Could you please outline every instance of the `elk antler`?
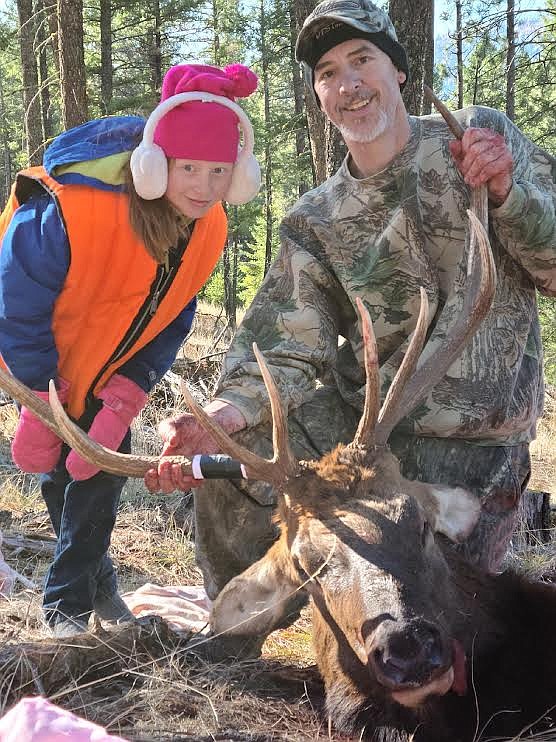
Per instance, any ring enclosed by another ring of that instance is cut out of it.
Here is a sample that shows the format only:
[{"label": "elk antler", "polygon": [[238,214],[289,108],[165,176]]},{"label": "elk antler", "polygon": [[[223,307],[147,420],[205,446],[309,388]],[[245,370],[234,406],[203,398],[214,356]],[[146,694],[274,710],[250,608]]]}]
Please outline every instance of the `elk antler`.
[{"label": "elk antler", "polygon": [[31,410],[44,424],[57,434],[59,434],[57,425],[49,405],[24,384],[11,374],[0,366],[0,388],[5,391],[22,406],[24,406]]},{"label": "elk antler", "polygon": [[378,428],[387,430],[396,416],[399,405],[405,385],[414,372],[425,342],[428,325],[428,299],[425,289],[420,287],[420,309],[416,325],[409,346],[389,388],[378,417]]},{"label": "elk antler", "polygon": [[[274,455],[272,460],[267,460],[252,453],[236,442],[217,424],[213,421],[195,401],[184,384],[181,390],[189,407],[204,428],[222,448],[224,452],[241,462],[248,478],[264,480],[279,485],[288,477],[295,475],[298,465],[289,445],[286,419],[277,388],[261,353],[254,343],[253,348],[270,398],[273,424]],[[109,450],[92,440],[74,423],[67,416],[57,396],[53,382],[50,382],[50,392],[49,397],[56,426],[55,430],[66,442],[84,458],[107,472],[124,476],[142,477],[151,468],[156,468],[160,460],[159,457],[123,454]],[[181,465],[185,476],[192,476],[192,461],[182,456],[164,457]],[[222,477],[231,476],[223,469]]]},{"label": "elk antler", "polygon": [[218,425],[208,416],[183,385],[182,392],[191,411],[203,427],[221,447],[224,452],[242,462],[245,467],[250,478],[264,480],[278,485],[282,483],[289,477],[295,476],[299,465],[292,452],[289,444],[287,423],[278,390],[262,354],[259,350],[257,344],[253,342],[253,350],[261,371],[270,400],[272,414],[274,455],[272,459],[268,460],[252,453],[235,441]]},{"label": "elk antler", "polygon": [[357,296],[356,303],[361,320],[366,377],[364,410],[351,446],[371,446],[374,442],[374,435],[379,411],[380,397],[380,385],[378,365],[378,354],[376,340],[370,315],[361,299]]},{"label": "elk antler", "polygon": [[[66,415],[58,398],[54,382],[50,380],[49,389],[49,397],[51,406],[35,395],[33,391],[11,374],[0,367],[0,387],[21,405],[29,409],[48,427],[85,457],[87,453],[82,453],[81,439],[75,430],[89,441],[91,448],[100,459],[100,468],[108,472],[130,476],[143,477],[147,470],[157,465],[158,459],[154,457],[139,457],[133,462],[128,461],[124,455],[109,451],[85,436],[83,432]],[[106,465],[102,457],[104,451],[117,457],[118,466],[112,465],[107,460]],[[190,463],[183,459],[179,462]],[[90,460],[90,452],[87,459]]]},{"label": "elk antler", "polygon": [[[446,341],[431,357],[424,362],[416,373],[412,375],[420,350],[416,352],[412,369],[407,362],[406,373],[402,371],[418,333],[417,328],[405,358],[393,382],[380,413],[375,436],[376,443],[385,443],[396,424],[422,400],[443,376],[462,351],[465,345],[489,310],[493,299],[496,283],[496,272],[488,238],[488,188],[484,185],[471,190],[469,217],[471,234],[467,275],[470,286],[464,301],[463,311]],[[424,86],[425,97],[435,106],[456,138],[461,140],[465,130],[453,115],[428,86]],[[479,278],[473,274],[473,261],[479,252]],[[424,313],[422,293],[421,313]],[[422,329],[424,338],[426,324]],[[420,314],[417,327],[422,319]]]},{"label": "elk antler", "polygon": [[[132,456],[116,452],[106,448],[92,439],[68,417],[58,397],[54,383],[51,379],[49,383],[49,398],[52,414],[56,422],[58,435],[74,450],[85,459],[103,471],[122,476],[129,476],[142,478],[149,469],[157,467],[159,458],[152,456]],[[191,474],[191,462],[183,457],[175,457],[176,463],[180,463],[185,469],[184,474]]]},{"label": "elk antler", "polygon": [[[384,444],[397,423],[412,410],[431,390],[445,374],[454,361],[458,358],[466,344],[490,309],[494,295],[496,284],[496,273],[488,237],[480,221],[473,212],[468,211],[472,235],[478,248],[479,258],[478,271],[474,267],[474,259],[468,262],[468,284],[463,309],[443,344],[425,360],[407,382],[400,381],[402,366],[394,380],[397,388],[392,391],[381,411],[375,433],[375,444]],[[419,323],[419,327],[424,310],[422,302]],[[416,327],[414,339],[416,348],[418,332]],[[410,375],[404,373],[405,379]]]},{"label": "elk antler", "polygon": [[369,312],[359,297],[356,298],[356,303],[361,319],[366,374],[365,397],[365,405],[357,431],[350,446],[362,446],[369,447],[377,443],[381,446],[385,441],[376,439],[376,432],[389,425],[389,421],[395,416],[404,387],[409,377],[413,374],[425,340],[428,324],[428,299],[425,291],[421,286],[420,291],[421,303],[417,323],[406,353],[390,386],[379,413],[380,395],[380,382],[376,341]]},{"label": "elk antler", "polygon": [[[460,140],[464,137],[465,130],[446,106],[434,93],[429,86],[425,85],[423,87],[425,98],[433,105],[443,118],[446,123],[455,137]],[[472,211],[476,214],[484,228],[488,233],[488,190],[486,184],[472,189],[471,194],[470,206]]]}]

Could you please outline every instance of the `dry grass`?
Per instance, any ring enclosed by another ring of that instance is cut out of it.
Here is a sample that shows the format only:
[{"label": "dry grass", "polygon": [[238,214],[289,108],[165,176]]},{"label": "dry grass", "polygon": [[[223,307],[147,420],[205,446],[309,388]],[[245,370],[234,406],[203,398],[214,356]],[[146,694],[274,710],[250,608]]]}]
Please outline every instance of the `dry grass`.
[{"label": "dry grass", "polygon": [[[111,732],[137,742],[248,740],[252,742],[343,740],[347,738],[330,733],[319,712],[322,699],[321,686],[312,667],[314,660],[310,639],[310,621],[306,610],[300,620],[291,628],[276,632],[266,641],[260,661],[224,664],[206,661],[187,644],[176,639],[146,655],[137,649],[105,669],[94,666],[73,673],[62,644],[58,661],[64,661],[67,675],[62,683],[46,691],[54,701],[108,728]],[[161,584],[198,584],[202,581],[194,562],[190,495],[150,496],[139,480],[129,480],[126,486],[111,546],[123,592],[150,582]],[[53,536],[35,476],[20,474],[10,461],[9,444],[17,419],[13,406],[0,407],[0,527],[4,532],[31,533]],[[201,305],[194,338],[187,343],[176,367],[188,378],[188,386],[202,403],[212,394],[219,374],[221,353],[230,337],[224,321]],[[19,590],[12,599],[0,603],[0,652],[45,635],[41,620],[41,595],[39,590]],[[177,376],[171,376],[156,388],[150,403],[134,426],[134,449],[147,453],[159,453],[158,422],[183,408]],[[556,481],[556,407],[551,396],[532,451],[534,463],[532,486],[543,491],[553,489]],[[514,557],[514,565],[535,575],[556,572],[556,546],[549,544]],[[12,567],[40,585],[50,560],[38,554],[6,552]],[[0,708],[18,694],[3,672],[0,658]],[[32,692],[41,692],[41,677],[35,679]],[[533,739],[556,742],[556,734]]]},{"label": "dry grass", "polygon": [[264,658],[256,661],[228,663],[207,662],[199,651],[168,633],[163,625],[154,623],[116,634],[103,632],[66,642],[19,645],[11,651],[7,642],[0,651],[0,684],[3,690],[2,700],[8,704],[24,693],[38,692],[50,696],[51,700],[84,716],[131,740],[235,739],[240,740],[328,740],[313,706],[321,703],[321,687],[313,670],[306,671]]},{"label": "dry grass", "polygon": [[545,401],[545,414],[539,423],[536,440],[531,444],[531,452],[533,464],[533,469],[530,487],[534,489],[550,492],[556,496],[556,388],[553,386],[547,389]]}]

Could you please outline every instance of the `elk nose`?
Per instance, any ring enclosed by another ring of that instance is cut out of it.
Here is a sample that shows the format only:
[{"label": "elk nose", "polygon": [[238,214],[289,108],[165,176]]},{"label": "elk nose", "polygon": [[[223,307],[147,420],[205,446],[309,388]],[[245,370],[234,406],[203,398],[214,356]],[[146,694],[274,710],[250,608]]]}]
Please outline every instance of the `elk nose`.
[{"label": "elk nose", "polygon": [[377,629],[372,639],[369,660],[370,669],[380,683],[391,688],[405,687],[425,684],[449,663],[449,654],[439,629],[429,622],[415,620],[400,626],[397,622],[385,621]]}]

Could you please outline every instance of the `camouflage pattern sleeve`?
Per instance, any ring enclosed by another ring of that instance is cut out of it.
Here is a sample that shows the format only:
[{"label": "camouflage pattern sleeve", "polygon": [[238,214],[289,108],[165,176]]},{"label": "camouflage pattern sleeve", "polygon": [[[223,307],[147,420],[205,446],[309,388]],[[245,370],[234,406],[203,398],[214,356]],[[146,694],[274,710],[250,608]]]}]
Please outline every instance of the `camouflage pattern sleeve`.
[{"label": "camouflage pattern sleeve", "polygon": [[499,112],[494,112],[498,121],[497,129],[504,135],[514,158],[514,181],[512,189],[505,202],[499,207],[490,211],[492,225],[501,243],[514,260],[518,262],[541,292],[550,296],[556,296],[556,159],[536,146],[524,136],[518,128]]},{"label": "camouflage pattern sleeve", "polygon": [[[334,364],[337,353],[339,328],[343,321],[341,315],[353,311],[342,288],[336,279],[318,258],[319,247],[314,245],[316,238],[302,221],[286,217],[281,227],[282,241],[281,249],[243,320],[225,357],[221,379],[216,393],[219,399],[227,400],[242,412],[249,427],[271,418],[268,397],[252,348],[252,343],[256,340],[278,385],[282,399],[287,409],[298,406],[310,398],[315,389],[315,380],[329,364]],[[303,247],[311,242],[317,257]]]}]

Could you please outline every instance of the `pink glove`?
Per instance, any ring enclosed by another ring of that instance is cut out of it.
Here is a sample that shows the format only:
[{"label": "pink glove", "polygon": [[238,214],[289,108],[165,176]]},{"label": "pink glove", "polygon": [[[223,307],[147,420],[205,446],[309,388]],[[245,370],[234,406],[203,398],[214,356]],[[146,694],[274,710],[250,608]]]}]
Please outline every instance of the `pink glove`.
[{"label": "pink glove", "polygon": [[[46,473],[54,469],[60,457],[62,445],[62,440],[33,414],[27,407],[22,406],[18,424],[12,444],[11,449],[13,461],[22,471],[33,473]],[[58,379],[58,395],[62,404],[68,399],[69,383],[62,379]],[[48,392],[33,391],[35,395],[48,403]]]},{"label": "pink glove", "polygon": [[[90,428],[88,434],[90,438],[112,450],[117,450],[122,442],[133,420],[147,402],[148,396],[137,384],[123,375],[115,374],[96,396],[103,401],[103,406],[96,415]],[[98,472],[98,468],[82,459],[75,451],[71,451],[66,460],[66,469],[74,480],[85,480],[90,478]]]}]

